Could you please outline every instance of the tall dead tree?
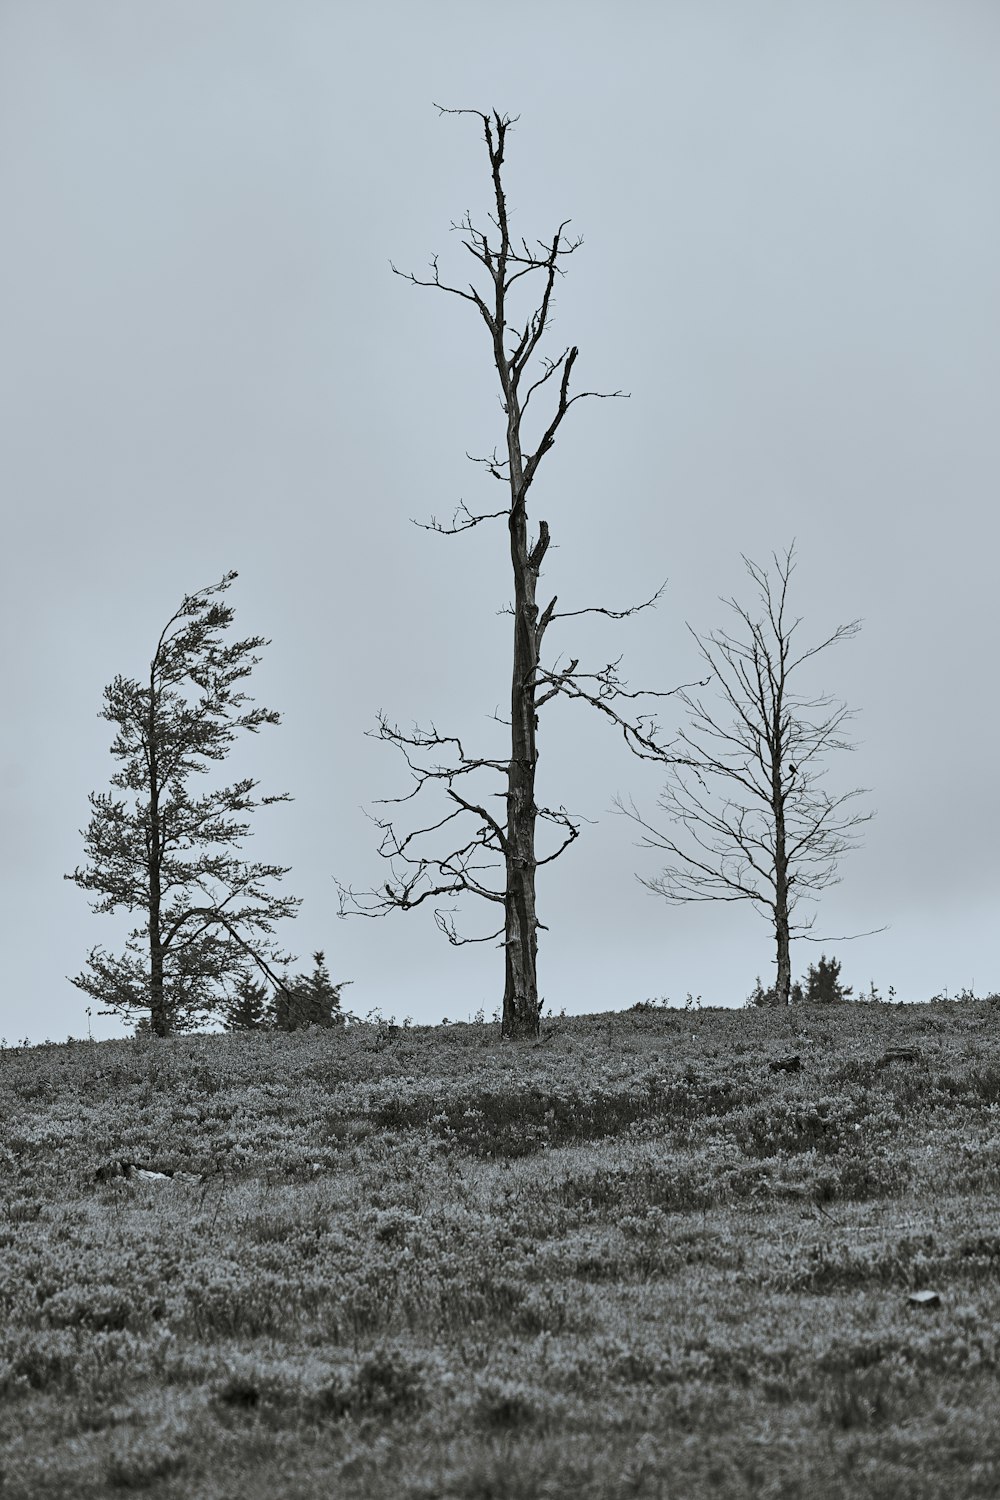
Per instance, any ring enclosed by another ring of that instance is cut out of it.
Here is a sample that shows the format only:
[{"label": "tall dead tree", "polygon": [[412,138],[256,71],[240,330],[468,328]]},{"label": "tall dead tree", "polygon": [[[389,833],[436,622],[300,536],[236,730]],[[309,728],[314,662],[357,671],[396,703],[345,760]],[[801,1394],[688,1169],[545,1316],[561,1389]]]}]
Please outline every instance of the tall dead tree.
[{"label": "tall dead tree", "polygon": [[824,753],[854,748],[839,732],[854,712],[826,697],[803,698],[792,693],[788,679],[802,664],[835,643],[853,637],[861,627],[858,620],[840,626],[825,640],[796,654],[791,640],[801,620],[788,618],[787,597],[795,544],[780,561],[775,555],[776,581],[747,557],[742,559],[759,592],[764,616],[758,620],[732,598],[726,602],[745,627],[744,639],[721,631],[704,639],[691,632],[733,722],[727,724],[684,690],[679,696],[690,714],[690,727],[676,736],[687,757],[673,764],[659,805],[687,836],[684,842],[650,827],[633,806],[616,805],[646,831],[640,847],[667,851],[675,860],[657,877],[640,882],[675,905],[693,901],[751,901],[771,922],[776,946],[776,1003],[789,1004],[791,985],[790,941],[793,934],[810,932],[816,917],[798,925],[791,921],[800,897],[838,883],[837,860],[858,842],[851,832],[875,815],[844,813],[845,805],[867,789],[856,789],[834,798],[817,784],[825,772],[815,768]]},{"label": "tall dead tree", "polygon": [[[451,536],[492,520],[506,519],[513,579],[513,643],[508,754],[498,758],[467,756],[461,740],[432,728],[406,733],[381,715],[377,736],[403,751],[415,783],[404,803],[434,783],[442,786],[450,802],[443,818],[402,835],[389,820],[375,819],[383,833],[379,852],[390,861],[393,877],[381,890],[358,893],[341,885],[341,914],[382,915],[393,909],[413,909],[428,900],[470,893],[503,907],[503,924],[479,938],[460,937],[450,909],[435,909],[437,924],[453,944],[501,939],[506,954],[502,1033],[513,1038],[535,1036],[539,1025],[536,870],[556,859],[578,835],[579,823],[563,808],[539,807],[536,802],[538,710],[558,695],[582,700],[599,709],[620,728],[631,751],[643,757],[663,758],[656,721],[646,714],[630,722],[617,711],[620,700],[648,695],[629,691],[617,674],[618,660],[594,672],[581,672],[578,658],[543,666],[541,645],[550,625],[560,618],[597,612],[619,620],[654,604],[662,589],[646,602],[617,612],[600,606],[557,613],[555,596],[539,611],[535,593],[551,540],[545,519],[532,537],[527,508],[529,491],[572,406],[585,398],[621,397],[622,392],[570,391],[578,347],[567,347],[555,359],[541,354],[540,345],[549,325],[553,289],[563,263],[582,243],[566,237],[567,220],[535,248],[512,234],[502,170],[511,117],[468,110],[444,110],[440,114],[472,115],[482,122],[491,175],[493,206],[490,231],[475,227],[468,213],[455,227],[465,248],[486,273],[485,291],[443,282],[435,256],[429,278],[392,270],[417,286],[434,288],[467,302],[485,325],[505,419],[505,454],[474,460],[507,491],[502,508],[477,513],[462,504],[447,525],[432,518],[427,528]],[[424,839],[459,819],[472,820],[476,829],[443,856],[424,852]],[[505,781],[505,814],[491,812],[473,788],[482,772],[499,774]],[[531,276],[541,291],[527,314],[514,311],[514,288]],[[540,858],[535,847],[539,820],[559,829],[557,846]],[[528,436],[526,421],[530,403],[551,396],[547,411]]]}]

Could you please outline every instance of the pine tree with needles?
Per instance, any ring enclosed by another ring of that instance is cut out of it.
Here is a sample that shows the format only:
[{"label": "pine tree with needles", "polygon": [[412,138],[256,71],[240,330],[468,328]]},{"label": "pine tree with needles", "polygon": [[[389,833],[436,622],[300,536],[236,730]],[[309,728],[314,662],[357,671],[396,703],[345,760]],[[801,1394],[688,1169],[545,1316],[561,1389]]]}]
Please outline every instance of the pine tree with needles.
[{"label": "pine tree with needles", "polygon": [[298,976],[277,995],[274,1012],[274,1022],[277,1028],[284,1031],[294,1031],[310,1025],[330,1027],[342,1024],[340,989],[345,981],[334,984],[331,980],[324,953],[321,949],[312,955],[314,967],[311,974]]},{"label": "pine tree with needles", "polygon": [[259,808],[290,799],[287,795],[256,797],[257,782],[250,777],[196,796],[191,783],[225,758],[240,730],[255,734],[263,724],[279,724],[278,713],[256,706],[239,688],[260,660],[257,651],[269,642],[258,636],[227,644],[222,639],[235,613],[221,598],[238,575],[230,571],[219,583],[187,596],[161,632],[144,682],[118,675],[105,690],[101,716],[117,727],[110,754],[121,763],[110,784],[130,795],[121,799],[109,791],[90,794],[91,820],[83,833],[87,862],[65,877],[93,895],[94,913],[135,912],[142,917],[117,957],[98,945],[89,952],[86,969],[71,982],[106,1007],[101,1013],[130,1019],[147,1014],[152,1032],[162,1038],[216,1015],[231,984],[262,973],[280,993],[284,983],[279,971],[292,960],[277,948],[274,932],[277,922],[295,915],[299,900],[275,891],[288,868],[244,859],[239,851],[250,830],[249,816]]},{"label": "pine tree with needles", "polygon": [[236,1032],[266,1030],[274,1028],[274,1004],[271,991],[266,984],[255,979],[249,974],[242,974],[237,977],[233,993],[223,1003],[223,1019],[227,1031]]},{"label": "pine tree with needles", "polygon": [[829,960],[822,954],[817,965],[810,964],[805,984],[804,1000],[808,1003],[845,1003],[853,997],[853,987],[842,985],[840,981],[841,962],[834,958]]}]

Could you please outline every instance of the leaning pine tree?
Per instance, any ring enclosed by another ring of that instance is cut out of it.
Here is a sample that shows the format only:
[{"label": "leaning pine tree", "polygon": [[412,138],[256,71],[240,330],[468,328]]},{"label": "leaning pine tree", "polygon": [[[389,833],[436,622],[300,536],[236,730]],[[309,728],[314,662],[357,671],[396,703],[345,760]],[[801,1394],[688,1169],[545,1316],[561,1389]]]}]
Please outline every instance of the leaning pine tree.
[{"label": "leaning pine tree", "polygon": [[232,987],[261,972],[280,993],[284,982],[277,972],[292,956],[276,951],[275,922],[295,915],[299,900],[272,889],[288,869],[242,859],[237,848],[250,829],[245,815],[289,796],[254,797],[258,782],[247,779],[194,796],[189,782],[226,757],[239,729],[256,733],[262,724],[278,724],[279,714],[251,704],[238,687],[261,658],[253,653],[268,642],[257,636],[225,645],[222,639],[234,612],[218,598],[238,575],[232,571],[216,584],[186,597],[161,633],[144,683],[118,675],[105,691],[101,716],[118,727],[111,753],[122,764],[110,782],[131,797],[95,792],[89,797],[92,815],[84,834],[87,864],[65,877],[94,895],[94,913],[140,912],[142,919],[117,957],[95,946],[84,971],[71,982],[106,1007],[103,1012],[132,1020],[147,1014],[153,1034],[164,1037],[218,1013]]}]

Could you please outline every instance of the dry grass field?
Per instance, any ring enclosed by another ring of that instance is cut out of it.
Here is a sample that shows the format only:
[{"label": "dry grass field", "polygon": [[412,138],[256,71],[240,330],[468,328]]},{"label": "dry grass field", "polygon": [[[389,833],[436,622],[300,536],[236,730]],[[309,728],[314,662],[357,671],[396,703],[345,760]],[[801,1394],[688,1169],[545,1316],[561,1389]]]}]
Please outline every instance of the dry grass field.
[{"label": "dry grass field", "polygon": [[[539,1043],[501,1045],[495,1025],[403,1029],[370,1023],[324,1032],[57,1044],[0,1051],[0,1496],[78,1499],[134,1492],[158,1500],[312,1500],[318,1496],[416,1500],[615,1500],[619,1497],[955,1500],[1000,1495],[1000,999],[925,1004],[630,1013],[546,1020]],[[119,1159],[178,1176],[94,1175]]]}]

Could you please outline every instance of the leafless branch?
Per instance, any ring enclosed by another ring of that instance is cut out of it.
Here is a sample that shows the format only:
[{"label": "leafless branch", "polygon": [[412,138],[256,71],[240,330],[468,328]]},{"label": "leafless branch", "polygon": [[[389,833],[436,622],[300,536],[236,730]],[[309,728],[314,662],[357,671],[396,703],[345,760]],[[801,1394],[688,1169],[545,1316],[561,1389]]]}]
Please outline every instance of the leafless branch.
[{"label": "leafless branch", "polygon": [[[379,805],[394,804],[413,800],[427,781],[444,781],[450,786],[454,778],[486,769],[502,772],[506,770],[507,762],[499,759],[471,757],[466,756],[461,740],[456,736],[441,736],[433,725],[427,731],[415,726],[412,734],[407,735],[380,713],[377,732],[369,732],[368,737],[382,740],[395,746],[405,758],[415,783],[413,788],[405,797],[376,799]],[[448,765],[438,764],[427,766],[420,763],[411,755],[411,749],[422,752],[453,746],[459,764]]]},{"label": "leafless branch", "polygon": [[566,837],[556,850],[546,857],[537,861],[536,867],[541,867],[556,860],[579,835],[579,827],[566,812],[563,807],[556,811],[545,809],[539,809],[539,816],[543,816],[550,821],[561,823],[566,830]]},{"label": "leafless branch", "polygon": [[[490,475],[502,483],[509,484],[509,459],[500,459],[495,449],[491,455],[479,457],[466,452],[466,457],[472,462],[485,467]],[[496,514],[501,515],[509,515],[509,506]]]},{"label": "leafless branch", "polygon": [[891,924],[886,924],[882,927],[857,934],[818,937],[807,936],[803,937],[803,941],[810,941],[819,943],[849,941],[879,934],[888,930]]},{"label": "leafless branch", "polygon": [[[510,511],[506,508],[492,513],[472,513],[463,500],[456,509],[450,525],[445,525],[432,516],[428,523],[420,522],[411,517],[411,523],[423,529],[433,531],[446,535],[453,535],[470,530],[485,521],[507,516]],[[461,514],[465,518],[461,522],[457,519]]]},{"label": "leafless branch", "polygon": [[[632,606],[617,611],[602,606],[592,606],[577,610],[549,614],[549,619],[559,619],[576,617],[588,614],[599,614],[618,620],[627,618],[646,609],[654,607],[663,594],[667,585],[665,581],[649,599]],[[674,694],[680,690],[674,689]]]},{"label": "leafless branch", "polygon": [[581,672],[577,658],[561,669],[557,664],[549,669],[539,666],[536,673],[535,710],[557,695],[584,702],[599,710],[621,730],[625,741],[632,753],[643,759],[653,759],[665,764],[690,763],[690,757],[675,757],[668,746],[658,740],[659,729],[656,720],[646,714],[629,720],[611,706],[617,700],[635,700],[641,698],[667,698],[683,694],[687,688],[701,684],[685,684],[670,690],[629,690],[617,673],[621,657],[595,672]]},{"label": "leafless branch", "polygon": [[449,912],[442,909],[434,909],[434,918],[439,930],[443,933],[452,946],[461,946],[474,943],[493,942],[504,937],[504,926],[491,933],[478,936],[466,936],[460,935],[453,919],[453,912]]}]

